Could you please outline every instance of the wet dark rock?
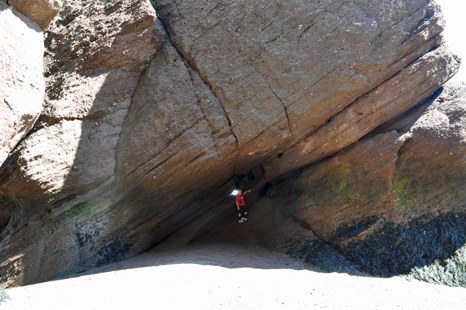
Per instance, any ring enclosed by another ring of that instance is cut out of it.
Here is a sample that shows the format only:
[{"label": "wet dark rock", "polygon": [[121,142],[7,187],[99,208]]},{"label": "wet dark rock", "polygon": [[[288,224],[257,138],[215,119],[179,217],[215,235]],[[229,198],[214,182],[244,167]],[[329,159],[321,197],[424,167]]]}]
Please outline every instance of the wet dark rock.
[{"label": "wet dark rock", "polygon": [[403,274],[408,274],[413,268],[427,266],[439,259],[444,260],[451,256],[466,243],[466,213],[459,210],[440,214],[425,215],[410,220],[406,223],[395,223],[382,220],[377,229],[362,240],[354,240],[354,237],[360,234],[361,228],[367,225],[364,221],[335,231],[329,242],[340,250],[346,258],[358,265],[364,270],[374,275],[388,277]]},{"label": "wet dark rock", "polygon": [[100,257],[97,261],[96,264],[97,267],[111,263],[120,261],[125,258],[125,256],[131,248],[132,244],[122,244],[120,240],[116,240],[107,244],[101,248],[97,252],[97,256]]},{"label": "wet dark rock", "polygon": [[310,269],[316,267],[327,272],[335,272],[353,274],[360,274],[363,269],[349,260],[340,252],[336,248],[331,246],[320,240],[313,240],[299,249],[295,249],[287,253],[291,258],[298,259],[309,265]]}]

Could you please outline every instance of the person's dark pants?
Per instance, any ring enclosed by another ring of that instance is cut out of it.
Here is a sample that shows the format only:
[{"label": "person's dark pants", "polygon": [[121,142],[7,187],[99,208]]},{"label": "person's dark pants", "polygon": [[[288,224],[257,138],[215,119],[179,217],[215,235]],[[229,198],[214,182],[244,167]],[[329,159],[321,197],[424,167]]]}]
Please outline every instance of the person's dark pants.
[{"label": "person's dark pants", "polygon": [[244,217],[246,216],[247,212],[246,206],[239,206],[239,218]]}]

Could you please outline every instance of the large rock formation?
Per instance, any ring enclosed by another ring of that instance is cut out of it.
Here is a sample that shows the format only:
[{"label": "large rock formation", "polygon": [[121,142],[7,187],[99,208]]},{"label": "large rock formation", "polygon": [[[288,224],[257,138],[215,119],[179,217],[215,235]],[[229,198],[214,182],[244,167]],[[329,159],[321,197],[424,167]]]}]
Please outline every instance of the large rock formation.
[{"label": "large rock formation", "polygon": [[[253,204],[250,219],[254,226],[245,225],[240,231],[235,231],[236,223],[221,224],[207,232],[195,227],[190,229],[210,240],[252,242],[280,251],[329,271],[365,271],[375,275],[388,276],[407,273],[414,267],[427,266],[439,258],[441,262],[466,243],[465,180],[465,169],[466,83],[453,85],[449,84],[404,114],[378,128],[356,143],[333,156],[295,173],[282,181],[264,186],[261,191],[252,197]],[[174,234],[172,243],[180,242],[181,234]],[[292,226],[292,221],[299,223],[300,227]]]},{"label": "large rock formation", "polygon": [[[255,218],[262,223],[249,230],[250,240],[313,262],[324,260],[310,252],[317,247],[344,254],[337,261],[376,274],[395,274],[421,262],[418,257],[438,258],[450,250],[432,251],[451,230],[446,230],[428,249],[410,253],[395,250],[400,238],[381,238],[388,244],[371,241],[389,227],[394,231],[422,224],[439,212],[439,218],[456,210],[452,204],[441,205],[451,184],[438,189],[435,207],[425,209],[429,196],[422,200],[422,186],[413,179],[428,180],[441,167],[426,155],[442,148],[442,138],[423,145],[424,121],[409,116],[393,124],[381,126],[405,113],[441,87],[457,70],[460,62],[447,50],[441,35],[444,23],[438,6],[427,0],[398,1],[325,1],[304,3],[292,0],[211,2],[179,0],[154,1],[165,31],[148,1],[110,0],[88,1],[66,3],[46,33],[46,95],[43,111],[33,131],[16,148],[0,170],[2,201],[0,222],[6,225],[0,233],[0,276],[7,286],[31,283],[105,264],[138,254],[154,246],[180,245],[204,237],[227,240],[235,229],[234,203],[226,197],[236,185],[254,189],[250,202],[257,205]],[[365,262],[368,250],[381,257],[404,254],[397,266],[383,259]],[[415,165],[416,161],[433,162],[424,175]],[[464,178],[445,170],[445,180]],[[459,219],[452,230],[465,227]],[[434,113],[448,115],[440,107]],[[249,239],[241,232],[236,239]]]}]

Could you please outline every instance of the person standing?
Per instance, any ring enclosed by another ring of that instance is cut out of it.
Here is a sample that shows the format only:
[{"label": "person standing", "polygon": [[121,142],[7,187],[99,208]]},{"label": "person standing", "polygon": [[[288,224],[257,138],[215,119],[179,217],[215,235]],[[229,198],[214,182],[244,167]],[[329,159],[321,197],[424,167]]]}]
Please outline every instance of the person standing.
[{"label": "person standing", "polygon": [[243,221],[247,220],[246,216],[247,214],[246,203],[245,205],[244,195],[249,192],[251,191],[249,190],[248,190],[243,194],[241,188],[239,191],[238,189],[238,193],[236,196],[236,202],[238,213],[239,219],[239,223],[243,223]]}]

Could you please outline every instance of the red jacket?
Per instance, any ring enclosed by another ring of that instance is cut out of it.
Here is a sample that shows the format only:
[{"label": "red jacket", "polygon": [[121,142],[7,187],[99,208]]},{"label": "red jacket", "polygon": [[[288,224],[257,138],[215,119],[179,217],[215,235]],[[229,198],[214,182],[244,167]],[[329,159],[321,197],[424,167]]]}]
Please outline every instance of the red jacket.
[{"label": "red jacket", "polygon": [[236,202],[238,202],[238,205],[241,206],[245,206],[245,204],[244,195],[240,194],[239,193],[236,197]]}]

